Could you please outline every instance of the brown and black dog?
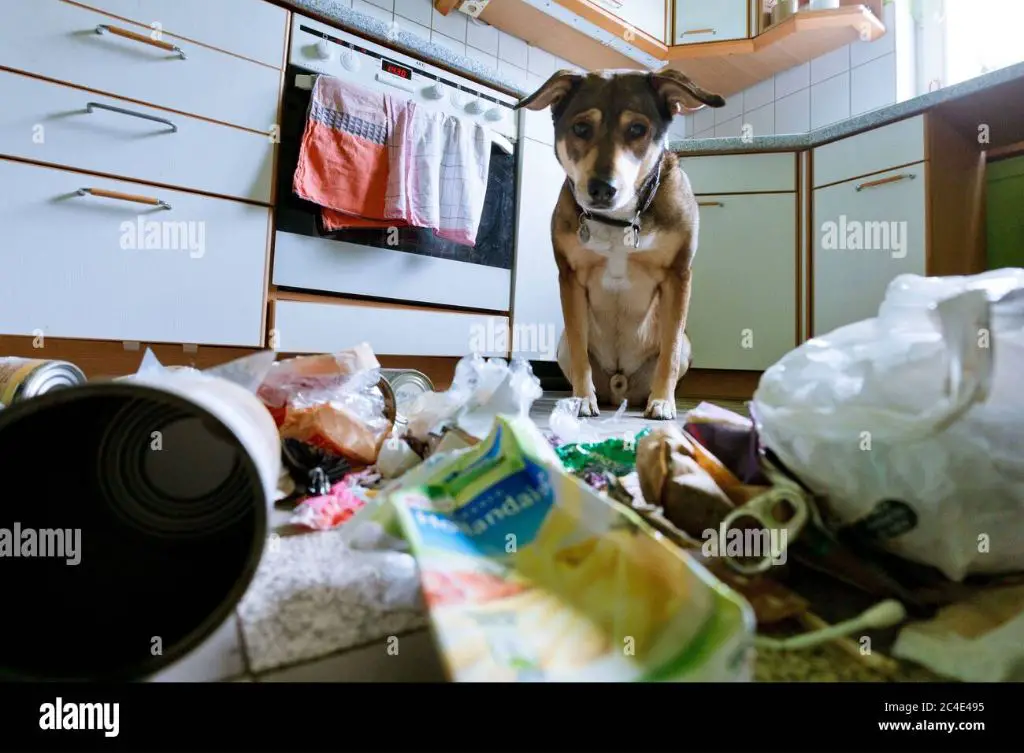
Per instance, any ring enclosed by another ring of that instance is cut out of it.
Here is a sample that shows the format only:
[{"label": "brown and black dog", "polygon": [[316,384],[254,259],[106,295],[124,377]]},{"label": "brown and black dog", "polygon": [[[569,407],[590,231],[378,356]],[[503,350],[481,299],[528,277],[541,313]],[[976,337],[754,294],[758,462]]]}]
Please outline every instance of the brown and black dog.
[{"label": "brown and black dog", "polygon": [[567,176],[554,211],[551,228],[565,328],[558,350],[558,361],[576,396],[583,399],[582,416],[598,415],[598,404],[644,403],[647,418],[668,419],[675,418],[675,388],[690,364],[690,344],[684,333],[691,290],[691,263],[698,246],[698,204],[674,153],[666,151],[667,129],[675,115],[705,106],[722,107],[725,99],[702,89],[679,72],[600,71],[583,75],[561,70],[517,106],[533,110],[551,107],[555,133],[555,153]]}]

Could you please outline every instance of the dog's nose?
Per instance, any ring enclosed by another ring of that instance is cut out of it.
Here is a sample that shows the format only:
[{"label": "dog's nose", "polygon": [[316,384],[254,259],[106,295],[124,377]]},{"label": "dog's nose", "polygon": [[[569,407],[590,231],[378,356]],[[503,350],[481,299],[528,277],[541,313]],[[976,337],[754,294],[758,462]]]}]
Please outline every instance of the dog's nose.
[{"label": "dog's nose", "polygon": [[616,193],[616,189],[610,182],[596,178],[591,178],[588,182],[587,188],[591,200],[597,203],[609,203]]}]

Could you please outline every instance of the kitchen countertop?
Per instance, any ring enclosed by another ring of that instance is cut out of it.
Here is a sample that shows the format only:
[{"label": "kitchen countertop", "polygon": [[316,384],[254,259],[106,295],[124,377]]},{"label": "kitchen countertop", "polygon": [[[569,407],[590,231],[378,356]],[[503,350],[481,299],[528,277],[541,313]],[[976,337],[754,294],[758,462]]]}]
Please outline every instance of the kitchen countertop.
[{"label": "kitchen countertop", "polygon": [[[865,113],[804,133],[782,134],[745,139],[741,137],[676,140],[669,144],[670,149],[681,154],[739,153],[806,150],[846,136],[913,116],[945,103],[981,92],[987,89],[1019,79],[1024,79],[1024,62],[948,87]],[[518,97],[528,94],[499,73],[466,56],[461,55],[352,9],[339,0],[278,0],[296,12],[320,16],[325,22],[337,24],[376,41],[466,74]]]}]

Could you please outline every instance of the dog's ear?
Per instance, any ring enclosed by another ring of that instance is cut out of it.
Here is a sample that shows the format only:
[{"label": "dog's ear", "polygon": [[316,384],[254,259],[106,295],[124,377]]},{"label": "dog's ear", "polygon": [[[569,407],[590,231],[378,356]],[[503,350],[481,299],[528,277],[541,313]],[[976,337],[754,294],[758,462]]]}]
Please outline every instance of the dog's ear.
[{"label": "dog's ear", "polygon": [[718,108],[725,105],[725,99],[719,95],[709,92],[698,86],[688,77],[682,73],[674,70],[665,70],[658,73],[651,73],[652,84],[668,110],[673,115],[681,114],[690,111],[698,110],[706,106]]},{"label": "dog's ear", "polygon": [[583,77],[568,70],[560,70],[552,76],[536,91],[522,100],[516,105],[516,109],[524,108],[535,111],[539,111],[549,106],[553,108],[559,104],[565,102],[567,97],[581,81]]}]

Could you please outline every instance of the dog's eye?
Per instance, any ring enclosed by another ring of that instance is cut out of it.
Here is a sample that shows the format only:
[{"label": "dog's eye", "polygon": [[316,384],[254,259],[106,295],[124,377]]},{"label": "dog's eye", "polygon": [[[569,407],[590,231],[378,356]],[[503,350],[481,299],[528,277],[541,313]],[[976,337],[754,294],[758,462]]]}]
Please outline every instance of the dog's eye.
[{"label": "dog's eye", "polygon": [[589,139],[592,134],[592,128],[590,124],[582,121],[574,124],[573,127],[573,131],[576,136],[582,139]]},{"label": "dog's eye", "polygon": [[638,139],[643,137],[647,132],[647,125],[637,122],[630,125],[627,131],[628,136],[633,139]]}]

